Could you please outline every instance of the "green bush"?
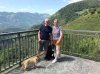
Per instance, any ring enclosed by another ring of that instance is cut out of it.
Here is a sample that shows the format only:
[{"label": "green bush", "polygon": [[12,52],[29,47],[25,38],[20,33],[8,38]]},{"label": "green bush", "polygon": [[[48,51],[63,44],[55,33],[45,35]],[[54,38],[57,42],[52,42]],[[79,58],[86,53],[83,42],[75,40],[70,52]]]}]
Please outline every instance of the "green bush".
[{"label": "green bush", "polygon": [[89,55],[90,56],[94,56],[92,57],[96,56],[98,51],[100,51],[100,45],[99,47],[100,41],[100,39],[92,38],[87,38],[83,39],[79,41],[79,45],[80,53],[83,54]]},{"label": "green bush", "polygon": [[73,54],[79,55],[83,57],[87,56],[88,57],[99,58],[100,56],[100,38],[99,40],[98,36],[89,36],[81,35],[83,36],[79,35],[69,34],[70,35],[66,34],[64,37],[63,42],[63,48],[62,48],[65,52],[66,50],[66,53],[71,54],[75,55]]},{"label": "green bush", "polygon": [[98,8],[97,13],[100,14],[100,9],[99,10]]},{"label": "green bush", "polygon": [[92,14],[94,14],[96,12],[96,8],[92,8],[88,10],[90,11],[89,12]]}]

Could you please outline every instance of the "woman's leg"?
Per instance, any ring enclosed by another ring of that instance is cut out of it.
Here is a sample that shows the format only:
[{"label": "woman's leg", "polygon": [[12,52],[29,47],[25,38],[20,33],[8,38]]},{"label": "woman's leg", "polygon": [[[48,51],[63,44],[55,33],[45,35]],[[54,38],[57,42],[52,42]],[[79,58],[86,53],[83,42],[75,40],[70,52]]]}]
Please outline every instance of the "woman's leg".
[{"label": "woman's leg", "polygon": [[60,56],[60,46],[57,45],[56,48],[56,54],[55,59],[58,59]]},{"label": "woman's leg", "polygon": [[51,62],[54,63],[55,63],[60,56],[60,46],[57,45],[56,48],[56,52],[55,59]]}]

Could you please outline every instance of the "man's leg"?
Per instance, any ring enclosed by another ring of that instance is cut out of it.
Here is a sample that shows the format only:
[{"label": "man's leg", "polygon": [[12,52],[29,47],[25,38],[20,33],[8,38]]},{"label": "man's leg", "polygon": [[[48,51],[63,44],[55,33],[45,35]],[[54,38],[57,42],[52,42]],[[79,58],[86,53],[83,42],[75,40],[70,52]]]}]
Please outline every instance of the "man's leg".
[{"label": "man's leg", "polygon": [[44,55],[46,56],[46,55],[48,48],[50,40],[49,42],[49,40],[45,40],[44,43],[44,51],[45,51]]},{"label": "man's leg", "polygon": [[38,54],[42,51],[43,51],[43,42],[42,39],[39,43],[39,47]]}]

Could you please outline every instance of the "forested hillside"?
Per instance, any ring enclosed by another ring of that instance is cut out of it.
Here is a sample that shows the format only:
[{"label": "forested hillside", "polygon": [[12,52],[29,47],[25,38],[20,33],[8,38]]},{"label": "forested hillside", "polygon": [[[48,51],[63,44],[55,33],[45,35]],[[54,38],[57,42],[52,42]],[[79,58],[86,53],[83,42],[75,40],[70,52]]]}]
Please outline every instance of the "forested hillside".
[{"label": "forested hillside", "polygon": [[60,10],[50,17],[52,23],[52,20],[56,18],[59,19],[59,23],[60,25],[64,25],[67,24],[67,23],[72,21],[81,16],[77,13],[77,12],[85,10],[85,9],[96,8],[100,7],[100,1],[98,0],[85,0],[81,1],[74,3],[68,5],[61,9]]},{"label": "forested hillside", "polygon": [[74,21],[70,22],[63,26],[64,29],[68,29],[79,30],[91,30],[100,31],[100,8],[93,8],[86,10],[85,10],[77,13],[81,15],[80,17],[75,19]]}]

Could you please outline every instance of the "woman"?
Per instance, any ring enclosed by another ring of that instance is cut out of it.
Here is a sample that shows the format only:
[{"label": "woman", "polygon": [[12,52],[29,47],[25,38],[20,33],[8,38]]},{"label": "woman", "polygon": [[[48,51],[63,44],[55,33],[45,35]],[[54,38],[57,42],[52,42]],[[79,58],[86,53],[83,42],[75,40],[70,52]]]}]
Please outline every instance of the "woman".
[{"label": "woman", "polygon": [[58,21],[57,19],[54,19],[54,24],[53,22],[54,25],[52,29],[54,30],[52,30],[53,38],[53,43],[56,47],[56,54],[55,59],[51,62],[54,63],[55,63],[60,56],[60,51],[62,44],[61,43],[63,34],[61,29],[59,28]]}]

